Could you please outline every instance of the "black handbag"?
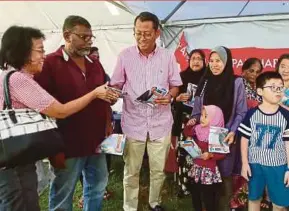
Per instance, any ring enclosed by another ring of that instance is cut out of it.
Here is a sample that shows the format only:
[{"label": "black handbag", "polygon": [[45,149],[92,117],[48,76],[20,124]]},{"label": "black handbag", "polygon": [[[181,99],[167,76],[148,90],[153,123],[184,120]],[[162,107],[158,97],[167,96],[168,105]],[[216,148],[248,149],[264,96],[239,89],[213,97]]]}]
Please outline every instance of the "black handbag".
[{"label": "black handbag", "polygon": [[9,71],[4,77],[3,85],[4,95],[4,105],[3,110],[0,111],[0,168],[10,168],[21,165],[29,164],[48,157],[53,156],[64,150],[64,142],[58,130],[55,120],[44,115],[32,109],[27,108],[17,109],[12,108],[11,99],[9,89],[9,77],[16,71]]}]

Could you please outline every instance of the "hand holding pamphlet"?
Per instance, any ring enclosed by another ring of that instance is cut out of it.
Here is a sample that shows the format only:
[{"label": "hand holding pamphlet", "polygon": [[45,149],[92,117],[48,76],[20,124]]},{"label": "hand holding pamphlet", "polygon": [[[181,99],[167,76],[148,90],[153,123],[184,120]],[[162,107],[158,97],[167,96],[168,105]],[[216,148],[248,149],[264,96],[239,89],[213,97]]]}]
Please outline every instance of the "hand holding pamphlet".
[{"label": "hand holding pamphlet", "polygon": [[229,145],[226,141],[225,143],[224,140],[228,133],[229,132],[228,129],[220,127],[216,127],[212,126],[210,128],[209,138],[208,143],[209,141],[209,152],[214,153],[221,153],[225,154],[230,153],[230,150]]},{"label": "hand holding pamphlet", "polygon": [[187,102],[183,102],[183,104],[187,106],[192,107],[194,106],[195,96],[194,98],[197,89],[197,85],[190,83],[188,83],[187,88],[187,92],[185,93],[189,95],[189,98]]},{"label": "hand holding pamphlet", "polygon": [[122,91],[122,90],[112,87],[108,86],[107,88],[112,91],[118,94],[119,96],[119,98],[123,98],[127,93]]},{"label": "hand holding pamphlet", "polygon": [[100,152],[106,153],[109,154],[119,155],[123,155],[124,148],[126,140],[126,136],[123,134],[112,134],[103,141],[100,145]]},{"label": "hand holding pamphlet", "polygon": [[156,105],[156,103],[154,102],[158,97],[162,97],[166,95],[168,92],[169,91],[163,88],[154,87],[150,90],[148,90],[145,92],[135,100],[137,101],[146,104],[152,107],[155,107]]},{"label": "hand holding pamphlet", "polygon": [[192,158],[199,158],[201,156],[202,152],[198,145],[196,143],[193,139],[189,140],[190,139],[185,139],[187,140],[182,141],[180,145],[183,148],[187,151]]}]

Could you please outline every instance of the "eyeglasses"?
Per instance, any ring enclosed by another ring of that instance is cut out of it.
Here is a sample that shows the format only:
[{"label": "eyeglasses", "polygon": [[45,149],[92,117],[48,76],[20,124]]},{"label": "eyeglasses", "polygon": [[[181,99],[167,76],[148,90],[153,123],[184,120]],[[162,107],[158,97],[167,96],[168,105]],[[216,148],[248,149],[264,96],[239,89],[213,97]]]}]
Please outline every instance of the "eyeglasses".
[{"label": "eyeglasses", "polygon": [[280,87],[276,86],[265,86],[262,88],[270,88],[272,92],[282,92],[286,89],[285,88],[284,86]]},{"label": "eyeglasses", "polygon": [[32,51],[34,51],[38,52],[42,54],[45,54],[45,50],[43,49],[32,49]]},{"label": "eyeglasses", "polygon": [[137,32],[139,33],[134,33],[134,36],[138,39],[140,39],[142,37],[146,39],[151,39],[153,37],[153,33],[141,33]]},{"label": "eyeglasses", "polygon": [[86,42],[93,41],[97,38],[96,37],[92,35],[83,35],[72,32],[70,33],[73,34],[77,36],[82,39],[82,40]]},{"label": "eyeglasses", "polygon": [[203,60],[202,58],[198,57],[191,57],[192,62],[193,61],[195,61],[199,62]]}]

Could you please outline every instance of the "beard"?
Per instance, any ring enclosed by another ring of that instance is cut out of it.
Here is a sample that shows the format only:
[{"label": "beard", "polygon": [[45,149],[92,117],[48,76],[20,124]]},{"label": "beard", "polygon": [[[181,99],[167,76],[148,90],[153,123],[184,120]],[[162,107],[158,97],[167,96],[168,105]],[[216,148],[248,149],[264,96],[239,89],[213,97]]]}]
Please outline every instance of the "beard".
[{"label": "beard", "polygon": [[90,49],[75,49],[74,53],[75,51],[75,55],[76,54],[79,56],[88,56],[90,53]]},{"label": "beard", "polygon": [[86,56],[88,56],[90,53],[90,47],[82,48],[78,48],[71,46],[70,47],[69,45],[68,50],[70,53],[70,54],[81,57]]}]

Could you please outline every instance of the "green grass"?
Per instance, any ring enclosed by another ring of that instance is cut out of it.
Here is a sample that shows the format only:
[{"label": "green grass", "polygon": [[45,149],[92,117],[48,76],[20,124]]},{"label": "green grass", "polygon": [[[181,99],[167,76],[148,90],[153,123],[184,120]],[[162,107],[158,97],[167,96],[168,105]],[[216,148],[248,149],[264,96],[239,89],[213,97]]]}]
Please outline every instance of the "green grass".
[{"label": "green grass", "polygon": [[[123,203],[123,187],[122,183],[123,175],[123,162],[121,157],[117,156],[113,156],[112,161],[112,168],[114,171],[110,176],[109,180],[108,189],[113,192],[113,196],[108,200],[104,200],[103,211],[121,211]],[[168,174],[167,178],[164,185],[162,192],[162,198],[163,204],[167,211],[191,211],[192,209],[191,201],[190,197],[180,199],[176,196],[177,194],[177,189],[176,184],[173,180],[173,174]],[[148,167],[143,167],[141,173],[140,189],[139,200],[139,211],[148,211],[148,203],[149,181],[149,174]],[[48,211],[48,189],[46,189],[40,197],[40,201],[41,211]],[[82,194],[82,190],[80,184],[78,184],[75,191],[74,200],[74,211],[82,211],[77,206],[78,201]]]}]

